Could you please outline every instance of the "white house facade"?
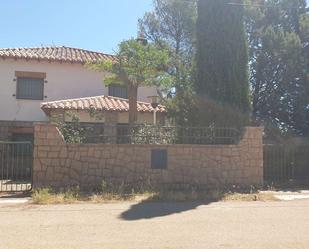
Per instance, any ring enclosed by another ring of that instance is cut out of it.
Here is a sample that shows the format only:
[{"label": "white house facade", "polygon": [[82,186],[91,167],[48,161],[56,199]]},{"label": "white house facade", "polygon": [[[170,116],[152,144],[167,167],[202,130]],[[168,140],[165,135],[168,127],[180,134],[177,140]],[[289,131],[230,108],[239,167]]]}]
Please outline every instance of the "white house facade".
[{"label": "white house facade", "polygon": [[[88,63],[94,63],[104,60],[115,60],[115,56],[80,49],[65,47],[42,47],[34,48],[0,49],[0,141],[15,133],[27,133],[31,132],[31,123],[36,122],[48,121],[49,117],[41,108],[42,103],[70,99],[82,98],[102,95],[126,98],[127,92],[125,88],[117,86],[106,87],[103,80],[104,73],[91,70],[85,65]],[[138,91],[138,100],[143,101],[147,101],[147,96],[156,95],[156,88],[141,87]]]}]

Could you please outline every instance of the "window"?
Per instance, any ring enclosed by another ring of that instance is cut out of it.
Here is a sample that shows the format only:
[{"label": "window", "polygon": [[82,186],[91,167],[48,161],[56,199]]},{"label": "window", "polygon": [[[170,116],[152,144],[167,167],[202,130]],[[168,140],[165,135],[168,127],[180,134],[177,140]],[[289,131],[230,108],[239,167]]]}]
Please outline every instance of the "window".
[{"label": "window", "polygon": [[44,79],[42,78],[19,77],[18,77],[17,80],[17,91],[16,98],[19,99],[42,100],[43,100],[44,96]]},{"label": "window", "polygon": [[128,94],[127,87],[123,86],[115,85],[111,85],[113,86],[109,86],[108,91],[108,95],[110,96],[122,98],[126,99],[128,98]]}]

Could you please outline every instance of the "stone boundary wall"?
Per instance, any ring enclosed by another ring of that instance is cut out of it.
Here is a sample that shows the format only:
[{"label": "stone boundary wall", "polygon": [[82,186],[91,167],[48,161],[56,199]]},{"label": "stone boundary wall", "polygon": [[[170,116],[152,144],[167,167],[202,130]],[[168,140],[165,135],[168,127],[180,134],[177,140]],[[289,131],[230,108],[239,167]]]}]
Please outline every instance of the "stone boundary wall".
[{"label": "stone boundary wall", "polygon": [[[154,185],[200,185],[210,187],[220,187],[233,185],[244,186],[259,186],[263,184],[263,159],[262,128],[252,127],[246,128],[243,137],[237,145],[129,145],[107,144],[66,144],[58,129],[52,124],[35,124],[35,131],[34,161],[33,170],[33,188],[46,187],[64,188],[78,185],[82,188],[91,188],[99,185],[103,179],[117,184],[122,182],[131,183],[146,181]],[[151,149],[167,149],[168,169],[151,169],[151,153]]]}]

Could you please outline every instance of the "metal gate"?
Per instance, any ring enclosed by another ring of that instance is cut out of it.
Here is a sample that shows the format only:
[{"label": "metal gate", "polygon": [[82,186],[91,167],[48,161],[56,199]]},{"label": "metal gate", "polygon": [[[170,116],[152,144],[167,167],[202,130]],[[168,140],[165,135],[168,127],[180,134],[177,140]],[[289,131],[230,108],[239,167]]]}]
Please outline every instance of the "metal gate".
[{"label": "metal gate", "polygon": [[33,154],[33,146],[31,142],[0,142],[0,192],[21,192],[28,191],[32,189],[32,176]]},{"label": "metal gate", "polygon": [[296,146],[292,145],[264,145],[264,180],[269,183],[272,182],[277,182],[277,183],[290,181],[291,180],[309,184],[309,145],[300,145]]}]

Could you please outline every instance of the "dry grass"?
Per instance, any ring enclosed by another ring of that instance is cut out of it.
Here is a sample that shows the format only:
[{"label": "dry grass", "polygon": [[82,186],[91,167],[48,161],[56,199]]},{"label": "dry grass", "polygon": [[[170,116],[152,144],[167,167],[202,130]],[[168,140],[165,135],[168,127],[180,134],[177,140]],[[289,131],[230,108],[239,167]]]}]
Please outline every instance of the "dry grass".
[{"label": "dry grass", "polygon": [[271,193],[260,193],[257,191],[254,193],[245,193],[224,191],[220,190],[202,191],[152,191],[136,192],[132,191],[131,193],[126,192],[108,191],[93,193],[81,193],[78,188],[70,189],[64,192],[54,192],[50,189],[43,189],[35,190],[32,195],[32,203],[45,205],[52,204],[59,204],[90,203],[104,203],[130,201],[150,201],[148,202],[157,201],[177,202],[194,201],[207,201],[211,202],[224,201],[275,201],[277,200]]},{"label": "dry grass", "polygon": [[92,203],[111,203],[115,202],[132,201],[144,201],[148,199],[149,198],[149,194],[140,195],[142,194],[135,195],[131,194],[125,195],[109,194],[107,193],[105,194],[93,194],[89,196],[88,201]]},{"label": "dry grass", "polygon": [[83,198],[79,193],[79,189],[74,190],[70,190],[63,192],[57,193],[48,188],[42,188],[44,189],[39,189],[34,191],[32,194],[32,203],[37,204],[70,204],[77,203],[83,200]]},{"label": "dry grass", "polygon": [[269,193],[248,193],[250,194],[242,193],[228,193],[224,195],[222,199],[224,201],[278,201],[278,199],[273,195]]},{"label": "dry grass", "polygon": [[174,202],[181,201],[209,201],[213,202],[222,201],[277,201],[278,199],[273,195],[269,193],[258,193],[260,192],[252,193],[243,193],[233,192],[218,190],[213,190],[209,191],[198,191],[184,192],[176,191],[178,192],[173,191],[161,192],[154,194],[147,199],[150,201],[176,201]]}]

